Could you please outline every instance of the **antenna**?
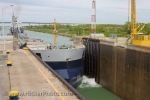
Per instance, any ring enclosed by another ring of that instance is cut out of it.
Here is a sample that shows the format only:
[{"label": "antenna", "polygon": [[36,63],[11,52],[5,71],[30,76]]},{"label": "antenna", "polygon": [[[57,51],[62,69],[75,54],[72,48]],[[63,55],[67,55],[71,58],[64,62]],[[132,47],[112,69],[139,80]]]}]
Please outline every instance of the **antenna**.
[{"label": "antenna", "polygon": [[91,33],[96,33],[96,0],[93,0],[92,3],[92,9],[91,22]]}]

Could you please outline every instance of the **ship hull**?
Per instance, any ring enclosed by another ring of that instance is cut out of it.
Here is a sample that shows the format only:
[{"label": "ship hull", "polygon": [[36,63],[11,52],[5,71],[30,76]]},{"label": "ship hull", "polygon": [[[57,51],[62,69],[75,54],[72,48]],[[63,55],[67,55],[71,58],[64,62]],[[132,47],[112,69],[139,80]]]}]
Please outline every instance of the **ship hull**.
[{"label": "ship hull", "polygon": [[72,49],[59,49],[43,50],[34,50],[32,51],[36,54],[45,62],[53,69],[62,77],[67,81],[73,86],[76,88],[81,82],[82,80],[82,74],[83,70],[82,57],[84,49],[85,48],[72,48],[74,49],[70,48]]}]

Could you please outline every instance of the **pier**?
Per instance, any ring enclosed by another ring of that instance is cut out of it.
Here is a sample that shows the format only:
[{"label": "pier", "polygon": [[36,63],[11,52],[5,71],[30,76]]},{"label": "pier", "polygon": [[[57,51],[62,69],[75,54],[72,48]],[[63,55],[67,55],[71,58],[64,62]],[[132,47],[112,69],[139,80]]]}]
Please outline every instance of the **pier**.
[{"label": "pier", "polygon": [[143,47],[130,45],[126,47],[125,47],[118,45],[114,42],[107,41],[96,39],[88,38],[84,38],[83,41],[86,47],[84,58],[84,74],[88,76],[89,77],[95,78],[96,82],[100,84],[107,89],[111,91],[117,95],[120,96],[121,99],[126,100],[149,100],[150,98],[150,94],[149,96],[150,90],[150,85],[149,87],[150,79],[150,63],[149,65],[150,59],[150,52],[148,47]]},{"label": "pier", "polygon": [[[6,47],[5,49],[11,53],[7,54],[5,52],[1,51],[0,59],[1,63],[0,68],[0,90],[3,90],[1,94],[0,92],[0,99],[4,100],[8,100],[10,91],[15,90],[19,92],[19,100],[79,100],[83,99],[77,91],[64,80],[56,73],[51,69],[27,48],[15,50],[12,50],[12,42],[10,41],[6,41]],[[7,66],[5,62],[8,61],[8,60],[12,62],[10,66]],[[1,42],[0,48],[1,46],[1,50],[3,49],[3,45]]]}]

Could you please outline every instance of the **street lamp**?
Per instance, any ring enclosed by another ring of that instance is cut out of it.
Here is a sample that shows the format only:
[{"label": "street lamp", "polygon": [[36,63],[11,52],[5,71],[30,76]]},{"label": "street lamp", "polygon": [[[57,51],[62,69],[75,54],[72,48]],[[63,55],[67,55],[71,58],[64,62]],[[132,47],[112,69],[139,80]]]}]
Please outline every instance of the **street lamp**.
[{"label": "street lamp", "polygon": [[[4,22],[2,21],[2,32],[3,40],[4,46],[3,44],[3,49],[5,52],[5,36],[4,32],[5,34],[4,27]],[[6,9],[2,8],[1,11],[2,9],[2,19],[3,21],[4,19],[4,10]]]}]

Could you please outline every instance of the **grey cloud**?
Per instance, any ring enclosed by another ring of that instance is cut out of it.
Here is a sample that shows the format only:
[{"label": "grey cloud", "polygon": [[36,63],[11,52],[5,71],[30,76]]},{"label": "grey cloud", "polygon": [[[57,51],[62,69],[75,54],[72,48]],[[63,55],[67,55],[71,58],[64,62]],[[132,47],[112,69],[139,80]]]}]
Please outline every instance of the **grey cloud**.
[{"label": "grey cloud", "polygon": [[[93,0],[0,0],[0,3],[11,4],[19,5],[22,7],[20,15],[19,15],[21,20],[30,21],[44,21],[44,22],[52,20],[54,18],[56,18],[62,22],[79,22],[90,23],[91,7],[91,1]],[[123,23],[127,21],[128,7],[128,0],[96,0],[97,2],[97,19],[98,23]],[[138,18],[139,21],[150,21],[150,19],[148,18],[150,15],[149,10],[150,12],[150,6],[149,8],[150,1],[148,0],[137,0]],[[112,16],[107,16],[110,15]]]}]

